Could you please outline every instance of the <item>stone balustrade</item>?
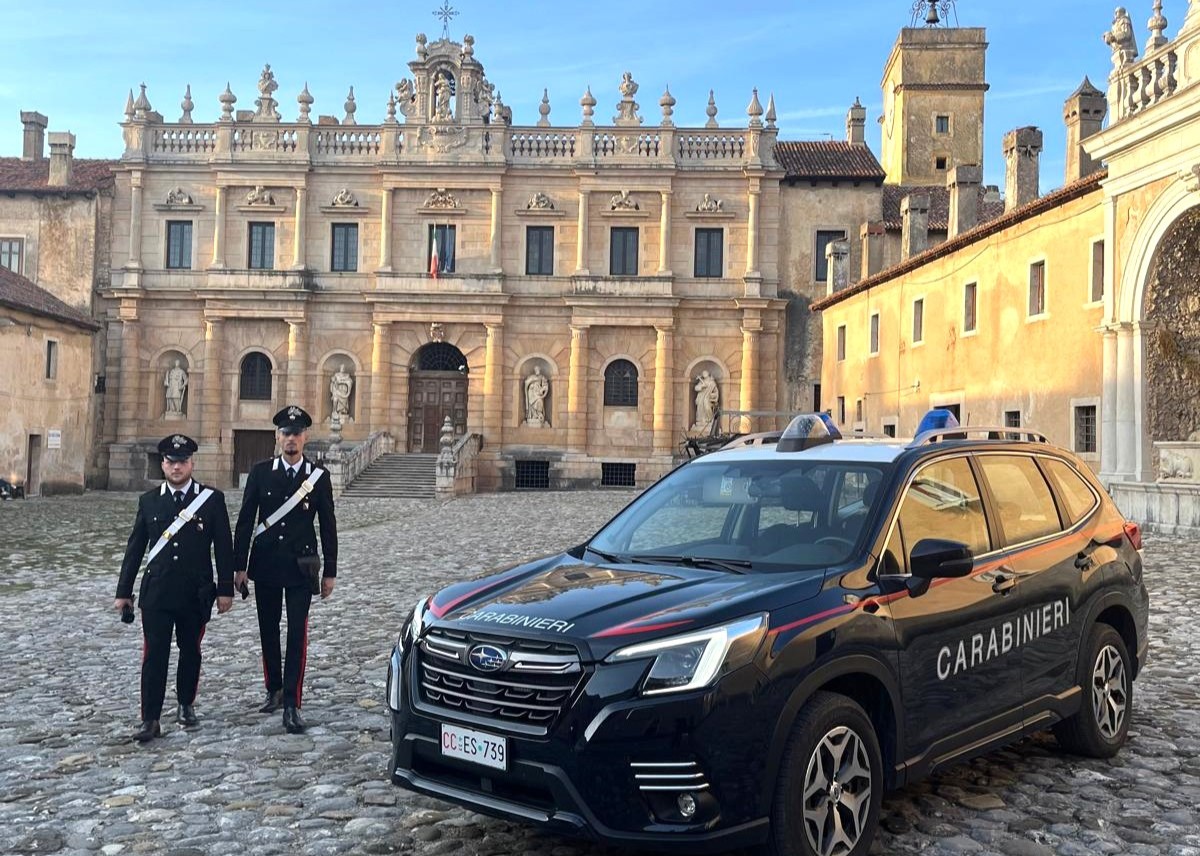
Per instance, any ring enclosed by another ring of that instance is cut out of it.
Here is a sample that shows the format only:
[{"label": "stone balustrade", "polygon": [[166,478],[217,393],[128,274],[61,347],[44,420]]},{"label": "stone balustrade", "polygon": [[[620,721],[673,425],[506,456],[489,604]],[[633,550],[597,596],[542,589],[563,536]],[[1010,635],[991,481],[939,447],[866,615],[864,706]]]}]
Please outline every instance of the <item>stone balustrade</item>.
[{"label": "stone balustrade", "polygon": [[1110,79],[1109,98],[1109,112],[1116,122],[1135,115],[1161,102],[1175,93],[1179,87],[1178,74],[1178,56],[1174,47],[1169,45],[1136,62],[1128,65],[1114,72]]}]

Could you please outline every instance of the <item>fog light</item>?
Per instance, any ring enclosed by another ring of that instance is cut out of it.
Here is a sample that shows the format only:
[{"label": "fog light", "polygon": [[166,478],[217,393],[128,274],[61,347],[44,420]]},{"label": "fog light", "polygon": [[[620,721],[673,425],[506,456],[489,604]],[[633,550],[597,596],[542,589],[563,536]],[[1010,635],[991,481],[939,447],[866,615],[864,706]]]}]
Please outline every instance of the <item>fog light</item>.
[{"label": "fog light", "polygon": [[697,807],[696,799],[690,794],[684,793],[677,796],[677,807],[681,816],[686,819],[692,818],[695,814]]}]

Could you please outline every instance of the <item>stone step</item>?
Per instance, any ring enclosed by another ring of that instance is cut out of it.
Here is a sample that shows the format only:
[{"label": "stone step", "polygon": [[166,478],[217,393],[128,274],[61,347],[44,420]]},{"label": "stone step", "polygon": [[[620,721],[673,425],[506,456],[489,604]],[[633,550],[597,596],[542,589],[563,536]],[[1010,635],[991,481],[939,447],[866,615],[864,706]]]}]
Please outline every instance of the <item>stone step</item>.
[{"label": "stone step", "polygon": [[430,499],[436,497],[435,484],[436,455],[391,453],[379,457],[347,487],[345,494],[358,498]]}]

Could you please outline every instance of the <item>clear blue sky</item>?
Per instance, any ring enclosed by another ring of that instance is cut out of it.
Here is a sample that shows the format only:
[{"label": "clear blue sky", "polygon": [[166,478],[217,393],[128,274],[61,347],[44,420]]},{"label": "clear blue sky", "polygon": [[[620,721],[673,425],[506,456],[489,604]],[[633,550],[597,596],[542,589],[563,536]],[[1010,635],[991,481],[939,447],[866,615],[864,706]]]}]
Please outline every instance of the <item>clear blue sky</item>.
[{"label": "clear blue sky", "polygon": [[[763,103],[774,92],[782,139],[843,139],[845,111],[857,95],[868,109],[868,141],[878,157],[881,70],[899,29],[911,21],[912,0],[798,0],[755,3],[702,0],[612,0],[603,4],[566,0],[457,0],[449,35],[459,41],[466,32],[476,37],[476,55],[514,113],[514,124],[534,125],[544,86],[550,92],[552,124],[571,125],[580,121],[579,99],[588,83],[597,99],[596,118],[606,120],[614,114],[622,72],[629,69],[640,85],[638,97],[647,124],[658,123],[658,100],[667,84],[676,99],[676,124],[702,126],[709,88],[715,89],[720,121],[743,125],[752,87],[758,87]],[[312,113],[342,115],[348,87],[354,85],[360,124],[382,121],[389,91],[407,72],[417,31],[438,39],[442,24],[432,15],[441,0],[242,2],[167,3],[79,0],[6,1],[0,29],[0,155],[21,154],[20,110],[37,110],[49,116],[51,129],[76,133],[78,157],[119,157],[123,147],[119,124],[129,89],[144,81],[154,108],[171,121],[178,117],[185,84],[191,83],[197,123],[219,117],[218,95],[229,81],[241,108],[252,109],[260,70],[269,61],[279,84],[280,113],[289,121],[298,113],[295,98],[306,82],[316,100]],[[1061,104],[1086,75],[1106,90],[1110,54],[1100,37],[1110,24],[1114,0],[1055,0],[1051,4],[1014,0],[958,0],[958,23],[986,28],[988,41],[984,179],[1002,185],[1001,135],[1010,128],[1031,124],[1043,129],[1042,191],[1062,184],[1064,141]],[[1151,0],[1127,1],[1143,45]],[[1187,0],[1165,0],[1169,37],[1182,23]]]}]

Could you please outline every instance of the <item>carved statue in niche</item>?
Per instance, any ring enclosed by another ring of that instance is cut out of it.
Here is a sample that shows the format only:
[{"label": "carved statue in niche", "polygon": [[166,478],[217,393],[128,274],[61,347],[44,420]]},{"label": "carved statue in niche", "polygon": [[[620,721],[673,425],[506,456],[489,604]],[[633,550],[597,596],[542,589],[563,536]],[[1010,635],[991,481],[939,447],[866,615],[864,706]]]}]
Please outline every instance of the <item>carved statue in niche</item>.
[{"label": "carved statue in niche", "polygon": [[274,205],[275,201],[272,193],[262,185],[256,185],[245,197],[246,204],[251,205]]},{"label": "carved statue in niche", "polygon": [[172,367],[167,372],[164,380],[165,396],[165,408],[167,414],[183,414],[183,401],[189,380],[187,371],[182,368],[180,360],[175,359]]},{"label": "carved statue in niche", "polygon": [[629,190],[623,190],[611,197],[610,204],[610,210],[640,210],[640,206],[636,199],[632,198]]},{"label": "carved statue in niche", "polygon": [[333,198],[331,203],[333,207],[356,207],[360,204],[354,194],[347,188],[342,188]]},{"label": "carved statue in niche", "polygon": [[535,366],[533,373],[527,376],[524,385],[526,404],[526,424],[532,427],[542,427],[549,424],[545,412],[545,400],[549,391],[549,379],[543,374],[540,366]]},{"label": "carved statue in niche", "polygon": [[705,432],[709,430],[713,421],[716,417],[717,406],[719,402],[719,391],[716,379],[711,374],[708,370],[703,370],[695,382],[694,388],[695,394],[695,421],[691,427],[693,433]]},{"label": "carved statue in niche", "polygon": [[168,192],[166,198],[166,204],[171,205],[191,205],[193,201],[192,197],[188,194],[180,187],[178,186]]},{"label": "carved statue in niche", "polygon": [[703,213],[716,213],[723,211],[723,201],[719,199],[713,199],[709,193],[705,193],[701,202],[697,205],[695,211]]},{"label": "carved statue in niche", "polygon": [[538,191],[534,193],[530,198],[527,204],[527,209],[538,210],[553,210],[555,206],[551,198],[546,193]]},{"label": "carved statue in niche", "polygon": [[448,121],[452,118],[451,109],[452,83],[444,72],[438,74],[434,79],[433,83],[435,107],[433,117],[434,121]]},{"label": "carved statue in niche", "polygon": [[1117,7],[1114,14],[1114,19],[1111,29],[1104,34],[1103,41],[1111,47],[1114,69],[1119,69],[1133,61],[1137,57],[1138,53],[1132,22],[1129,15],[1124,7]]},{"label": "carved statue in niche", "polygon": [[350,416],[349,400],[353,389],[354,381],[353,376],[347,372],[345,363],[340,363],[338,371],[333,374],[329,386],[332,405],[332,413],[334,417],[340,417],[343,421]]}]

